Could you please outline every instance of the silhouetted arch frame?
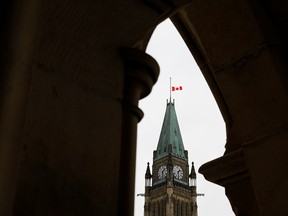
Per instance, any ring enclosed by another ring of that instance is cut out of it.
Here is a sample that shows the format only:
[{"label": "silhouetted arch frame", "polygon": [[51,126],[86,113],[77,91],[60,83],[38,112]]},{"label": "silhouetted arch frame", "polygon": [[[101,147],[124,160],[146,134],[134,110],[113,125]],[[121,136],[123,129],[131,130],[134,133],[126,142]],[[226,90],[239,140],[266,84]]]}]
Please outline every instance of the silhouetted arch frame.
[{"label": "silhouetted arch frame", "polygon": [[[225,146],[226,150],[223,156],[201,166],[199,170],[207,180],[225,187],[225,192],[236,215],[260,215],[260,212],[267,212],[284,211],[286,204],[283,200],[280,192],[274,197],[272,205],[268,196],[262,194],[267,185],[279,185],[279,179],[283,184],[287,177],[282,175],[284,168],[279,169],[281,157],[284,162],[287,157],[283,151],[276,149],[275,144],[280,149],[287,149],[283,144],[287,139],[287,75],[287,35],[284,31],[280,21],[276,17],[286,19],[280,8],[288,8],[283,5],[278,7],[271,1],[266,3],[246,1],[192,1],[190,5],[188,1],[152,1],[144,1],[161,15],[154,27],[166,18],[170,18],[176,28],[182,37],[199,67],[215,99],[226,125],[227,142]],[[136,48],[144,51],[152,34],[152,29],[139,43],[135,44]],[[267,167],[272,173],[276,172],[279,178],[267,177]],[[262,170],[263,162],[269,159],[271,163]],[[275,157],[270,153],[271,151],[279,156]],[[271,189],[270,194],[274,194],[275,190]],[[265,205],[269,202],[269,206]]]},{"label": "silhouetted arch frame", "polygon": [[[227,135],[226,158],[221,161],[219,169],[205,176],[213,182],[223,185],[235,182],[235,178],[231,179],[231,174],[239,180],[226,194],[234,198],[231,203],[238,215],[259,215],[265,211],[265,215],[287,215],[287,202],[285,198],[288,190],[287,181],[287,126],[288,121],[287,112],[288,108],[287,97],[287,24],[287,10],[286,1],[220,1],[164,0],[114,1],[84,1],[31,1],[14,1],[3,7],[3,23],[2,21],[4,55],[2,67],[7,74],[13,71],[3,82],[1,89],[14,91],[4,96],[5,107],[1,121],[1,137],[6,139],[1,146],[1,155],[5,155],[2,165],[8,172],[0,177],[1,192],[0,203],[3,203],[0,213],[5,215],[12,210],[12,206],[25,206],[21,200],[33,205],[33,198],[28,199],[21,193],[20,199],[14,202],[14,191],[17,185],[17,178],[21,151],[24,143],[20,141],[26,129],[23,125],[26,117],[27,104],[33,94],[29,92],[30,74],[26,71],[31,69],[53,75],[58,74],[79,87],[79,91],[86,91],[102,98],[106,97],[122,104],[123,73],[123,63],[117,54],[118,48],[127,47],[140,51],[144,51],[154,29],[160,22],[169,17],[176,27],[193,55],[214,95],[227,126]],[[107,182],[112,192],[107,197],[106,182],[99,180],[98,184],[85,178],[77,168],[73,169],[77,177],[87,181],[87,196],[89,187],[99,190],[92,198],[106,198],[106,205],[94,206],[87,201],[80,210],[116,213],[117,196],[128,202],[130,210],[133,203],[133,184],[124,187],[118,179],[119,173],[125,171],[125,164],[118,165],[122,155],[119,151],[121,133],[120,126],[114,128],[116,136],[110,143],[115,149],[115,160],[103,158],[114,171]],[[211,44],[207,43],[207,38],[203,38],[203,32],[209,34],[209,27],[219,34],[211,38],[222,38],[221,43],[228,46],[236,45],[230,49],[222,51],[228,61],[219,58],[219,54],[210,51],[217,45],[218,40]],[[141,112],[133,106],[128,107],[130,112],[124,111],[120,114],[121,107],[117,105],[116,117],[124,121],[122,113],[134,113],[133,123],[141,116]],[[80,69],[71,71],[70,63],[79,59],[83,59]],[[208,24],[217,22],[219,17],[226,22],[221,23],[225,28],[220,29]],[[63,212],[68,211],[78,200],[74,199],[67,205],[56,205],[63,207]],[[21,181],[29,183],[34,188],[33,172]],[[95,71],[101,71],[101,66],[108,72],[102,82],[101,73],[95,77]],[[237,19],[230,26],[226,26],[234,12]],[[44,46],[34,53],[35,41]],[[118,189],[122,187],[130,191],[122,196]],[[128,172],[128,179],[134,180],[133,168]],[[54,23],[59,23],[61,34],[57,34]],[[100,167],[97,158],[90,156],[90,160]],[[81,126],[77,122],[71,125],[75,131]],[[126,214],[119,209],[119,215],[132,215],[130,211]],[[31,134],[31,144],[38,146]],[[195,20],[194,13],[204,19]],[[64,178],[66,172],[59,173],[59,177]],[[78,106],[78,114],[85,110]],[[205,170],[213,170],[211,166],[205,166]],[[88,128],[88,124],[83,124],[83,131]],[[50,128],[55,128],[56,123],[51,123]],[[134,125],[129,132],[137,130]],[[263,170],[263,161],[268,162]],[[136,160],[130,160],[128,164],[133,164]],[[82,26],[87,34],[82,34]],[[131,149],[128,154],[136,154]],[[39,185],[47,181],[43,178]],[[202,29],[202,34],[199,34],[198,28]],[[48,105],[42,111],[49,110]],[[133,139],[130,145],[136,145]],[[59,19],[62,14],[66,19]],[[79,139],[85,137],[83,132]],[[194,28],[196,21],[199,27]],[[133,57],[130,62],[136,63]],[[18,88],[11,88],[12,84]],[[107,84],[102,86],[103,81]],[[152,60],[146,56],[148,61]],[[54,40],[48,37],[53,36]]]},{"label": "silhouetted arch frame", "polygon": [[[154,30],[157,26],[159,24],[166,19],[169,18],[172,22],[183,39],[194,58],[200,69],[214,97],[219,108],[226,125],[226,136],[228,137],[228,132],[230,131],[233,124],[233,121],[231,116],[229,110],[221,91],[221,86],[218,84],[214,75],[215,73],[215,67],[210,62],[208,55],[203,47],[201,40],[197,32],[193,27],[193,19],[188,16],[190,3],[189,1],[183,1],[177,5],[169,4],[165,1],[152,1],[145,1],[149,5],[161,15],[159,20],[152,30],[148,32],[142,40],[135,44],[135,48],[140,50],[145,51]],[[240,146],[226,146],[226,153],[232,152]],[[240,157],[242,159],[242,153],[237,151],[236,154],[236,158]],[[244,169],[242,164],[241,167],[242,171],[247,172],[246,167]],[[217,178],[214,182],[212,178],[213,183],[217,183]],[[220,183],[221,186],[224,186],[225,184]],[[206,179],[210,180],[208,175]]]},{"label": "silhouetted arch frame", "polygon": [[[147,33],[144,38],[135,44],[135,48],[140,50],[145,51],[155,28],[164,20],[169,18],[179,33],[193,56],[205,79],[216,101],[226,125],[226,133],[231,128],[232,124],[232,118],[230,114],[229,109],[221,92],[221,88],[217,82],[215,77],[213,73],[209,59],[201,43],[201,38],[198,37],[195,29],[193,29],[193,20],[189,19],[187,15],[189,12],[189,1],[182,1],[182,4],[175,6],[175,8],[164,6],[163,7],[164,3],[156,3],[156,1],[146,1],[157,11],[162,14],[161,18],[159,20],[152,30]],[[232,147],[234,151],[235,147]]]},{"label": "silhouetted arch frame", "polygon": [[[208,84],[218,105],[227,127],[232,124],[232,120],[226,103],[214,76],[212,71],[209,66],[209,60],[204,51],[202,47],[200,38],[197,38],[197,33],[193,28],[193,20],[191,20],[187,17],[187,13],[189,13],[189,1],[182,1],[182,5],[178,5],[175,9],[163,6],[163,4],[157,3],[156,5],[156,1],[146,1],[150,3],[149,4],[154,6],[154,9],[160,12],[160,14],[162,10],[162,16],[158,23],[153,30],[147,33],[146,37],[145,37],[135,45],[135,48],[145,51],[149,42],[153,32],[157,26],[159,24],[166,19],[169,18],[172,22],[184,41],[193,56]],[[164,8],[168,11],[163,11]]]},{"label": "silhouetted arch frame", "polygon": [[[195,29],[193,29],[193,20],[190,20],[187,15],[189,12],[189,1],[184,1],[179,5],[168,5],[162,1],[160,2],[151,0],[153,1],[146,1],[152,8],[160,13],[161,17],[157,23],[152,30],[147,33],[144,38],[137,43],[134,48],[145,51],[155,28],[163,21],[168,18],[170,19],[184,41],[193,56],[201,71],[216,101],[224,120],[226,124],[226,131],[229,131],[232,125],[232,119],[228,107],[222,94],[219,86],[213,74],[213,70],[211,68],[209,64],[209,59],[201,43],[201,38],[199,38]],[[176,211],[181,210],[186,211],[179,207],[179,203],[177,201],[176,206]]]}]

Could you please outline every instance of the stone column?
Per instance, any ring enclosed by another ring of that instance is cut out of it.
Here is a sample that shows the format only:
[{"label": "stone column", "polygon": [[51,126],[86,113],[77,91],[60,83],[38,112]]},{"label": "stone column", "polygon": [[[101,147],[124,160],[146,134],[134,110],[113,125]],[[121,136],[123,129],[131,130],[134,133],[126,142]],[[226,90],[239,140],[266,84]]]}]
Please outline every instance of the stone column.
[{"label": "stone column", "polygon": [[0,64],[1,73],[0,84],[0,102],[1,106],[0,113],[0,215],[10,215],[13,207],[13,202],[15,191],[18,172],[21,148],[23,147],[21,140],[22,137],[26,106],[31,72],[31,63],[33,58],[36,33],[36,28],[39,16],[39,6],[41,1],[33,0],[24,1],[14,0],[1,4],[1,26],[0,47],[1,51]]},{"label": "stone column", "polygon": [[159,67],[156,61],[150,56],[144,52],[133,48],[123,48],[120,52],[124,62],[124,85],[123,108],[122,138],[121,153],[119,190],[120,188],[119,197],[119,215],[125,215],[129,216],[134,214],[134,190],[135,174],[136,152],[137,125],[143,116],[143,112],[139,109],[138,104],[139,100],[147,96],[151,91],[153,86],[156,82],[159,74]]}]

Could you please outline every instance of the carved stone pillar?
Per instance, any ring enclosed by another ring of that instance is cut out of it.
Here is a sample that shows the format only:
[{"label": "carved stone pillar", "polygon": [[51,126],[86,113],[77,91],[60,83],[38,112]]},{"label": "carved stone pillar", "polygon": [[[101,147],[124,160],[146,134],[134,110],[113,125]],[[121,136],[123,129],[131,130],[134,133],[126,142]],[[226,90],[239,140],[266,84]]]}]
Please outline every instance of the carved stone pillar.
[{"label": "carved stone pillar", "polygon": [[144,52],[133,48],[123,48],[120,53],[124,60],[124,83],[123,110],[122,137],[120,171],[119,202],[118,200],[119,215],[126,215],[132,216],[134,211],[134,189],[135,175],[136,153],[137,124],[143,118],[143,112],[139,109],[138,104],[139,100],[147,96],[151,91],[158,78],[159,72],[159,67],[156,61],[150,56]]}]

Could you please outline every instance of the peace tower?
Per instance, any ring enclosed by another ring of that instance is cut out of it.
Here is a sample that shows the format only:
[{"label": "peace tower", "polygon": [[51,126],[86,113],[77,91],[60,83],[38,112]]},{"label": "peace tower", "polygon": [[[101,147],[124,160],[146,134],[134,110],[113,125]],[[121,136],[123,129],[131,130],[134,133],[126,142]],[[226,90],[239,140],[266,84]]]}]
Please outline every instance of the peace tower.
[{"label": "peace tower", "polygon": [[189,175],[188,152],[184,147],[176,114],[175,107],[175,102],[171,103],[171,98],[169,102],[167,99],[167,105],[163,123],[158,143],[157,148],[153,153],[153,159],[152,172],[151,174],[149,162],[147,166],[145,177],[145,195],[144,216],[197,216],[197,204],[196,199],[197,195],[196,190],[196,174],[193,161],[190,173]]}]

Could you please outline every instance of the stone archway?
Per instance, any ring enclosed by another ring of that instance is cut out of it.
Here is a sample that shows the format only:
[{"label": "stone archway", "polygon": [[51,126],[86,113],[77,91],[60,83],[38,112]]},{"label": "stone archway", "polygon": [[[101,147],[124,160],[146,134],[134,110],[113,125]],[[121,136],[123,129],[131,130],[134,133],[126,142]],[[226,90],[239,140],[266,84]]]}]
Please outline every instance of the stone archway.
[{"label": "stone archway", "polygon": [[[1,38],[1,73],[0,166],[0,215],[6,215],[132,215],[133,198],[132,185],[124,185],[135,176],[130,166],[134,161],[123,162],[126,139],[134,146],[137,120],[141,113],[133,106],[127,106],[127,97],[139,98],[149,91],[148,82],[137,83],[136,95],[129,95],[134,84],[124,82],[125,70],[129,68],[145,70],[153,81],[154,64],[150,57],[143,57],[145,42],[154,27],[167,16],[171,18],[191,50],[214,94],[227,125],[228,137],[225,156],[203,166],[200,170],[208,180],[224,186],[236,215],[287,215],[286,201],[287,187],[287,135],[287,92],[287,4],[280,1],[236,1],[224,0],[216,1],[126,1],[78,1],[30,0],[24,3],[14,0],[13,3],[3,3],[1,27],[2,33]],[[125,66],[119,50],[124,47],[137,50],[124,54]],[[133,148],[128,148],[128,154],[133,155]]]},{"label": "stone archway", "polygon": [[[227,137],[226,152],[224,156],[202,166],[200,170],[208,180],[223,186],[230,201],[236,215],[269,215],[276,211],[285,216],[285,204],[283,200],[283,191],[288,190],[283,185],[287,176],[283,174],[287,162],[284,155],[288,152],[286,147],[280,143],[286,143],[287,107],[287,77],[285,73],[287,65],[284,59],[286,55],[285,49],[287,42],[285,36],[287,31],[281,24],[281,19],[286,19],[283,13],[288,7],[282,4],[266,3],[254,3],[243,1],[237,3],[230,1],[216,2],[194,2],[178,11],[170,17],[190,49],[209,85],[219,106],[227,126]],[[269,173],[276,173],[277,178],[270,177]],[[275,199],[271,200],[270,194],[275,194]],[[269,164],[263,165],[269,157]],[[282,206],[278,210],[277,203]],[[276,185],[281,182],[282,187]],[[267,194],[262,192],[268,190]]]}]

